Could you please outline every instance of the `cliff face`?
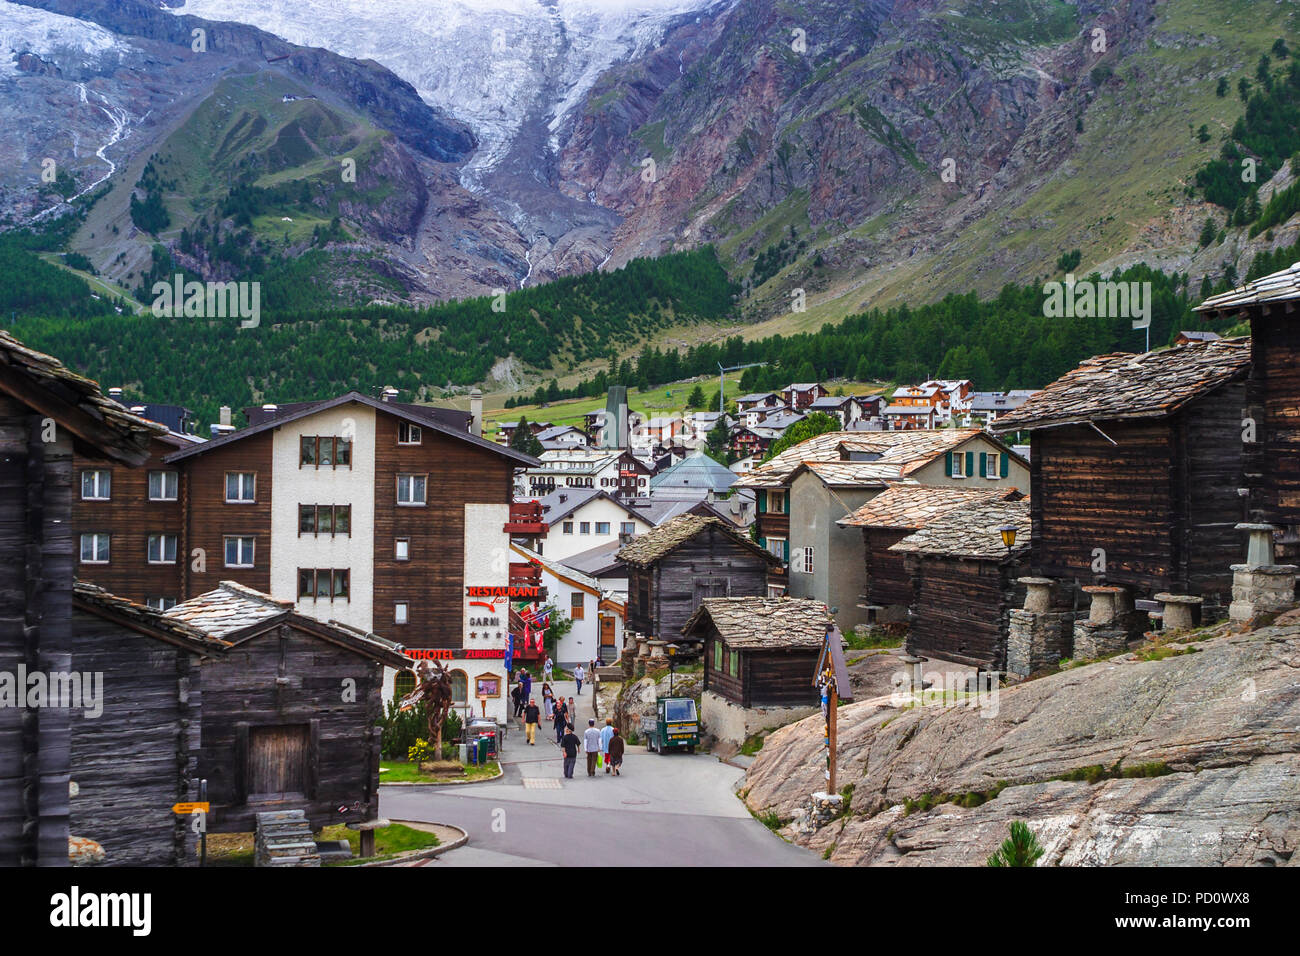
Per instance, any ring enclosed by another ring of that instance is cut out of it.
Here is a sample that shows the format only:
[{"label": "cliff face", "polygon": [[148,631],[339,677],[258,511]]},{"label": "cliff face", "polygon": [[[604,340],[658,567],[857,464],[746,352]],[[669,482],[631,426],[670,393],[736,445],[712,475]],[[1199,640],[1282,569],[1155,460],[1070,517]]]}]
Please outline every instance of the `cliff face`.
[{"label": "cliff face", "polygon": [[[905,710],[882,698],[844,706],[839,713],[839,786],[853,786],[848,814],[820,828],[793,825],[784,832],[841,865],[982,865],[1007,835],[1011,820],[1025,820],[1048,851],[1038,865],[1290,865],[1300,842],[1300,626],[1290,624],[1237,635],[1226,634],[1186,645],[1189,652],[1146,662],[1133,655],[1071,670],[1000,691],[992,706],[915,706]],[[770,737],[743,782],[750,809],[789,821],[823,783],[820,716],[784,728]]]}]

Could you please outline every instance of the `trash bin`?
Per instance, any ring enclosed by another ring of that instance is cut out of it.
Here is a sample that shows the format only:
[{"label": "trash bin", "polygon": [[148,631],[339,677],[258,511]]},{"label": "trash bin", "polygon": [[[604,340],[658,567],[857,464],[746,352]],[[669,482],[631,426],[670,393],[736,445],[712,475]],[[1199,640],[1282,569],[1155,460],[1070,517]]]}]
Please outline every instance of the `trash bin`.
[{"label": "trash bin", "polygon": [[488,761],[489,738],[481,735],[478,739],[477,756],[479,764],[484,764]]},{"label": "trash bin", "polygon": [[459,760],[462,765],[467,764],[469,759],[468,754],[468,748],[467,744],[462,743],[458,745],[459,753]]},{"label": "trash bin", "polygon": [[478,754],[479,750],[476,744],[471,743],[468,747],[469,764],[474,765],[478,763]]}]

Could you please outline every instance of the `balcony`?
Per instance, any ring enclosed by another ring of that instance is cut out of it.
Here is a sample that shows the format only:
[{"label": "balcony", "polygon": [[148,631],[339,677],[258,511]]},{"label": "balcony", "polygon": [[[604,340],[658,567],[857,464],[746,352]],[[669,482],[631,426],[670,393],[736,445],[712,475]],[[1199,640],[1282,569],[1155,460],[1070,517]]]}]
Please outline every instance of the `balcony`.
[{"label": "balcony", "polygon": [[509,566],[509,586],[540,587],[542,580],[542,571],[541,566],[527,562],[511,562]]},{"label": "balcony", "polygon": [[541,504],[537,502],[525,502],[523,503],[512,503],[509,507],[509,517],[504,526],[504,531],[508,534],[514,536],[538,536],[547,534],[549,525],[543,520],[543,512]]}]

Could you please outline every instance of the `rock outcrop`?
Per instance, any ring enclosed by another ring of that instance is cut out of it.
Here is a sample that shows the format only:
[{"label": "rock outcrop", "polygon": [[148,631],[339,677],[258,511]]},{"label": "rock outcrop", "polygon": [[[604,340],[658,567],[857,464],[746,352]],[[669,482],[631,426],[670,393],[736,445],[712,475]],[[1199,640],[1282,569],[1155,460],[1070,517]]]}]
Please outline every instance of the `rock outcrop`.
[{"label": "rock outcrop", "polygon": [[[1284,865],[1292,862],[1300,837],[1300,627],[1286,624],[1243,634],[1223,633],[1181,646],[1160,661],[1132,654],[1007,688],[977,703],[903,706],[887,697],[847,705],[839,711],[839,786],[852,788],[848,813],[826,826],[787,826],[786,834],[842,865],[981,865],[1007,835],[1011,820],[1025,820],[1047,850],[1039,865]],[[810,794],[823,787],[821,719],[816,716],[772,733],[743,783],[746,802],[754,812],[802,822]]]}]

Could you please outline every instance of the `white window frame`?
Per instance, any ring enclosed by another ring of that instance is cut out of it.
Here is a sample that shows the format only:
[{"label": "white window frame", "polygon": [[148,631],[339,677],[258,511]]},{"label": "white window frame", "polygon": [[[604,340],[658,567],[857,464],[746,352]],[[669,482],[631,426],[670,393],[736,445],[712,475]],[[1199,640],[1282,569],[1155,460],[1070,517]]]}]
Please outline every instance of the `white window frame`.
[{"label": "white window frame", "polygon": [[572,535],[574,532],[574,522],[570,521],[566,521],[562,523],[562,534]]},{"label": "white window frame", "polygon": [[[81,472],[81,500],[94,501],[104,501],[111,500],[111,471],[106,469],[88,469]],[[91,480],[93,493],[87,494],[87,478]]]},{"label": "white window frame", "polygon": [[[79,545],[80,564],[90,564],[105,565],[110,563],[111,557],[111,534],[104,532],[91,532],[81,534]],[[90,539],[92,558],[85,558],[87,539]],[[102,542],[102,558],[100,546]]]},{"label": "white window frame", "polygon": [[635,535],[635,522],[622,522],[620,525],[620,534],[624,534]]},{"label": "white window frame", "polygon": [[394,603],[394,625],[405,625],[409,623],[409,616],[410,606],[408,601],[399,601]]},{"label": "white window frame", "polygon": [[949,478],[966,478],[965,472],[965,453],[953,451],[951,459],[951,465],[949,471]]},{"label": "white window frame", "polygon": [[[427,490],[428,478],[427,474],[415,473],[399,473],[396,477],[396,502],[398,506],[407,507],[422,507],[427,505]],[[408,499],[404,500],[402,494],[403,479],[409,482],[409,492]],[[415,496],[415,490],[417,479],[421,484],[421,494],[418,501]]]},{"label": "white window frame", "polygon": [[146,598],[146,606],[161,611],[165,611],[173,607],[178,603],[175,598],[160,596],[156,596]]},{"label": "white window frame", "polygon": [[[398,435],[397,444],[405,446],[413,446],[422,444],[422,427],[406,421],[399,421],[398,426]],[[406,438],[402,438],[405,432]]]},{"label": "white window frame", "polygon": [[[595,534],[608,536],[610,534],[611,522],[595,522]],[[605,530],[601,530],[602,526]]]},{"label": "white window frame", "polygon": [[1000,453],[994,452],[983,452],[984,460],[984,468],[986,477],[990,479],[999,479],[1001,476],[1001,457]]},{"label": "white window frame", "polygon": [[410,560],[410,538],[404,537],[395,538],[394,551],[394,560],[406,562]]},{"label": "white window frame", "polygon": [[[171,565],[177,563],[178,543],[178,535],[170,533],[149,534],[147,540],[147,563],[153,565]],[[158,549],[161,557],[154,558],[154,545],[156,541],[159,545]],[[171,544],[171,559],[166,558],[167,550],[166,545],[169,540]]]},{"label": "white window frame", "polygon": [[[178,501],[179,479],[178,471],[153,470],[148,473],[148,496],[150,501]],[[155,476],[157,476],[160,484],[160,494],[154,495],[154,484]],[[170,496],[168,492],[168,480],[170,476],[172,486]]]},{"label": "white window frame", "polygon": [[[767,537],[767,550],[779,559],[785,561],[785,546],[788,542],[788,538],[778,537]],[[773,546],[778,543],[782,546],[778,548]]]},{"label": "white window frame", "polygon": [[[223,539],[223,554],[224,568],[251,568],[255,567],[256,543],[256,537],[248,535],[225,535]],[[228,543],[232,541],[238,542],[236,559],[238,563],[229,563]],[[249,555],[247,559],[247,563],[243,563],[243,545],[245,541],[249,542]]]},{"label": "white window frame", "polygon": [[579,522],[579,535],[589,535],[591,532],[591,523],[585,521],[583,522]]},{"label": "white window frame", "polygon": [[[225,472],[225,481],[224,494],[226,503],[235,504],[254,504],[256,500],[256,472],[232,472]],[[245,491],[250,491],[250,497],[230,497],[230,478],[234,476],[237,480],[237,491],[241,496]]]}]

